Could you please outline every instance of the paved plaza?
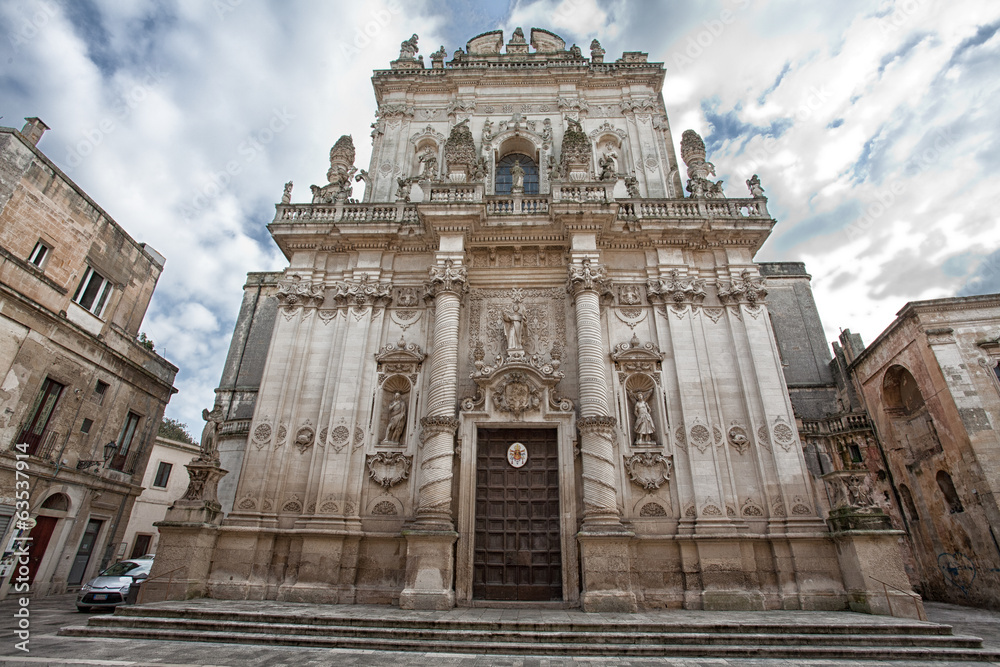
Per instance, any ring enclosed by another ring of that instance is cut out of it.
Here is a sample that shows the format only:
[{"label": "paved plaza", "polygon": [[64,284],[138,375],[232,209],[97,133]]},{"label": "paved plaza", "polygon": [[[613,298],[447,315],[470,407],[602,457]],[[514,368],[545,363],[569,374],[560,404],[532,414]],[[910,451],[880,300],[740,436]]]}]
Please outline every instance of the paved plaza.
[{"label": "paved plaza", "polygon": [[[267,666],[328,665],[365,667],[387,665],[402,667],[432,665],[436,667],[465,667],[496,666],[500,667],[627,666],[670,665],[700,667],[739,665],[751,666],[806,665],[816,666],[933,664],[966,665],[992,663],[940,663],[920,662],[769,659],[554,657],[455,654],[307,648],[190,642],[61,637],[56,634],[60,627],[83,624],[89,615],[76,612],[72,594],[34,599],[29,605],[30,630],[29,653],[24,653],[16,648],[14,613],[19,609],[15,598],[0,602],[4,640],[0,650],[0,665],[108,665],[169,667],[173,665],[230,666]],[[1000,613],[932,602],[925,604],[929,620],[953,625],[955,634],[982,636],[985,649],[1000,650]],[[468,609],[469,614],[482,615],[482,609]]]}]

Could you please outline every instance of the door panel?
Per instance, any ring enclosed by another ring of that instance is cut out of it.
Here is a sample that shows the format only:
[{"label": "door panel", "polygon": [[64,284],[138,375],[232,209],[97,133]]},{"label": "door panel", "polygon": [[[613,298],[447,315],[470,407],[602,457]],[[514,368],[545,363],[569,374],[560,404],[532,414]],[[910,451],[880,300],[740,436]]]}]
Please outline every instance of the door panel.
[{"label": "door panel", "polygon": [[[477,474],[473,587],[473,597],[479,599],[506,600],[562,600],[561,552],[557,447],[555,429],[479,429],[477,441]],[[515,442],[523,443],[528,453],[527,463],[521,468],[511,466],[507,458],[508,447]]]},{"label": "door panel", "polygon": [[82,583],[83,577],[90,558],[96,544],[97,537],[103,522],[100,520],[90,519],[86,528],[68,578],[68,585],[77,585]]}]

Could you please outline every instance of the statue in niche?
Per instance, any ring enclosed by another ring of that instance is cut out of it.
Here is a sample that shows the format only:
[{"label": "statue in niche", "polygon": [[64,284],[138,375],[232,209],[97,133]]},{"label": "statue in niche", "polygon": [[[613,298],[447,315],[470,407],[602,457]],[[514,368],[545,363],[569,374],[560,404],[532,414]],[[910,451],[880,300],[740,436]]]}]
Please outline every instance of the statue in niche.
[{"label": "statue in niche", "polygon": [[637,445],[656,445],[654,437],[656,432],[649,405],[647,401],[653,390],[647,390],[646,392],[640,391],[629,392],[634,400],[634,408],[635,422],[633,428],[635,435],[635,439],[634,443]]},{"label": "statue in niche", "polygon": [[502,315],[504,332],[507,340],[507,352],[523,352],[522,336],[524,316],[523,306],[519,303],[515,302],[510,311],[505,311]]},{"label": "statue in niche", "polygon": [[520,165],[519,160],[515,159],[513,166],[511,168],[512,188],[512,192],[519,192],[523,191],[525,171]]},{"label": "statue in niche", "polygon": [[434,179],[437,174],[437,158],[432,148],[428,147],[422,153],[419,159],[421,165],[420,176],[424,179]]},{"label": "statue in niche", "polygon": [[389,403],[387,411],[388,417],[386,428],[385,436],[382,442],[383,445],[398,445],[405,429],[407,412],[407,408],[406,403],[402,397],[401,393],[397,391],[394,393],[392,401]]}]

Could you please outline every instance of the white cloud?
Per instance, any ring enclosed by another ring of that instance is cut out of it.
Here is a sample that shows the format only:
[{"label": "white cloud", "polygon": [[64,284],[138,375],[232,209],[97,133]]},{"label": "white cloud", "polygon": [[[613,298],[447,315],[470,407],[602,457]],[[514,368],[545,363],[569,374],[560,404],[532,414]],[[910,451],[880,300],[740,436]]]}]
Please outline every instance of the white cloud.
[{"label": "white cloud", "polygon": [[[480,32],[502,26],[508,38],[515,26],[549,28],[586,51],[596,36],[612,61],[623,51],[643,50],[667,66],[664,95],[676,143],[685,128],[699,129],[715,149],[710,155],[731,196],[745,196],[744,179],[759,172],[778,223],[759,260],[806,261],[830,338],[843,325],[873,339],[907,300],[950,294],[962,287],[1000,242],[994,211],[998,139],[1000,34],[977,38],[979,28],[1000,20],[1000,7],[972,0],[884,3],[890,13],[876,16],[869,1],[851,0],[830,4],[728,0],[696,4],[603,2],[592,0],[517,0],[495,25],[485,21],[486,7],[469,1],[288,4],[183,0],[168,6],[116,0],[61,5],[48,0],[0,4],[0,18],[9,32],[0,57],[6,66],[0,89],[5,124],[36,114],[53,127],[39,146],[136,238],[163,252],[168,261],[143,328],[183,371],[167,413],[200,432],[200,409],[211,405],[248,271],[281,269],[286,263],[264,230],[285,181],[294,180],[293,201],[306,200],[310,183],[323,183],[329,146],[343,133],[353,134],[359,168],[369,162],[368,128],[375,110],[371,70],[388,67],[402,40],[417,32],[424,55],[445,44],[449,53]],[[843,230],[876,203],[894,183],[900,192],[852,238]],[[946,261],[969,252],[965,276],[941,269]],[[966,40],[981,41],[953,55]],[[875,136],[866,164],[858,163]],[[222,177],[230,162],[239,173]]]}]

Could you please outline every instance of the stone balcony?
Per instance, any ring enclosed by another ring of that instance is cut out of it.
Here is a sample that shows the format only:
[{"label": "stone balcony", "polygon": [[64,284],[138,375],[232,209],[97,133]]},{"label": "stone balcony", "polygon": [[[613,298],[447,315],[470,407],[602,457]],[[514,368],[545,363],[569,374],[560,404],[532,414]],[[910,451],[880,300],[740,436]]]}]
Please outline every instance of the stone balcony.
[{"label": "stone balcony", "polygon": [[756,251],[766,238],[775,222],[770,216],[764,198],[722,199],[688,198],[615,198],[615,182],[570,182],[552,183],[551,194],[486,195],[482,183],[444,183],[425,184],[423,189],[415,192],[414,201],[378,202],[346,202],[303,204],[277,204],[275,217],[268,229],[288,256],[297,248],[330,244],[330,235],[360,239],[365,236],[380,237],[395,233],[411,238],[419,237],[440,224],[461,224],[473,229],[490,227],[574,224],[581,217],[601,221],[601,226],[614,234],[634,234],[641,231],[648,236],[660,239],[670,236],[674,242],[701,244],[720,242],[750,245]]}]

